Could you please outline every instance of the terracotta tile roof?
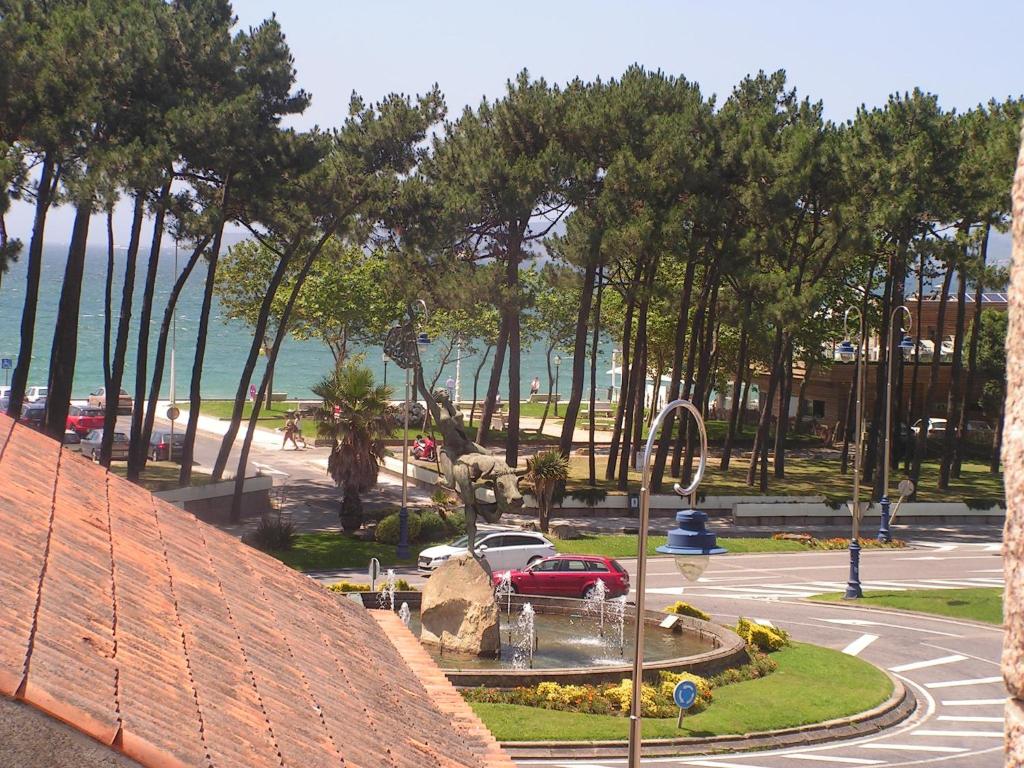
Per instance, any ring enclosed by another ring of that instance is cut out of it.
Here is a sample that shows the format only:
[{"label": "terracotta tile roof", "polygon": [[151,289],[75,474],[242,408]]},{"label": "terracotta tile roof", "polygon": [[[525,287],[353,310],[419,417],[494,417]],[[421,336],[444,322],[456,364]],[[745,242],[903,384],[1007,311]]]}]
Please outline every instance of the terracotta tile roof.
[{"label": "terracotta tile roof", "polygon": [[314,582],[99,467],[0,414],[0,682],[0,694],[20,700],[63,721],[146,766],[415,768],[510,767],[511,762],[395,616],[376,617],[353,602],[339,601]]}]

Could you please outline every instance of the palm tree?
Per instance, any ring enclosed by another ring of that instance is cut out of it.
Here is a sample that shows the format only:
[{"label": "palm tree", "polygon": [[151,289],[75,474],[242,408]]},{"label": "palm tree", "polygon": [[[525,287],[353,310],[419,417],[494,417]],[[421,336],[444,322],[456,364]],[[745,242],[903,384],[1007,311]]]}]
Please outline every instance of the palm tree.
[{"label": "palm tree", "polygon": [[527,468],[526,479],[533,485],[539,513],[539,526],[542,532],[547,533],[549,518],[555,492],[558,486],[568,480],[568,459],[562,456],[558,450],[538,452],[533,458],[527,460]]},{"label": "palm tree", "polygon": [[359,529],[363,522],[361,494],[374,487],[377,482],[379,467],[384,457],[384,440],[395,424],[394,410],[389,403],[391,392],[389,387],[376,385],[371,371],[354,361],[341,366],[333,373],[311,389],[324,400],[324,405],[317,414],[317,432],[319,437],[334,441],[328,464],[328,472],[343,493],[339,513],[343,530],[349,533]]}]

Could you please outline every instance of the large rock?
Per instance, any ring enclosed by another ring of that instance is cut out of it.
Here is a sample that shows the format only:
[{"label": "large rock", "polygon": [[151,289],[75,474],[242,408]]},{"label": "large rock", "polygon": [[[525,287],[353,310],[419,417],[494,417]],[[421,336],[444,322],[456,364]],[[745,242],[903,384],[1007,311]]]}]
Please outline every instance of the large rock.
[{"label": "large rock", "polygon": [[1007,386],[1002,454],[1007,505],[1003,552],[1006,588],[1004,595],[1004,623],[1006,628],[1002,658],[1002,670],[1009,694],[1005,714],[1005,766],[1024,766],[1024,141],[1022,141],[1013,188],[1013,242],[1009,305],[1009,326],[1007,336]]},{"label": "large rock", "polygon": [[483,656],[497,656],[500,649],[499,612],[490,574],[479,561],[468,555],[452,558],[434,572],[423,589],[421,607],[421,642],[440,646],[444,651]]}]

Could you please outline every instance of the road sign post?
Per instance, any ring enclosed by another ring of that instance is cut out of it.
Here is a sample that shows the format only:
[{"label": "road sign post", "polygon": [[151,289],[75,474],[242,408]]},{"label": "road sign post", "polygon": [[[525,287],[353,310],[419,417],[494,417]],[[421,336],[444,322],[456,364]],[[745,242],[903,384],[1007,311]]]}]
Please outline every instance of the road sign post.
[{"label": "road sign post", "polygon": [[4,385],[7,386],[9,382],[8,379],[9,373],[13,366],[13,362],[12,358],[5,358],[0,358],[0,366],[4,373]]},{"label": "road sign post", "polygon": [[376,558],[371,558],[368,570],[368,575],[371,582],[370,591],[375,593],[375,583],[379,576],[381,571],[379,560]]},{"label": "road sign post", "polygon": [[691,707],[695,703],[697,696],[697,688],[694,682],[687,680],[683,680],[678,683],[673,690],[673,699],[679,708],[679,715],[677,721],[677,728],[681,728],[685,711]]}]

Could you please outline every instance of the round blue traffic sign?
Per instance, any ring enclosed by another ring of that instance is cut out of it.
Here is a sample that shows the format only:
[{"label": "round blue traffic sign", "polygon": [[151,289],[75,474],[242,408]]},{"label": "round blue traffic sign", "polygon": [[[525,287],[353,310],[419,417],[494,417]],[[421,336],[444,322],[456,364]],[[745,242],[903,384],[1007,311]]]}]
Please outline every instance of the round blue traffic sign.
[{"label": "round blue traffic sign", "polygon": [[673,690],[673,698],[676,705],[683,709],[686,709],[693,705],[697,697],[697,686],[691,681],[685,680],[678,683]]}]

